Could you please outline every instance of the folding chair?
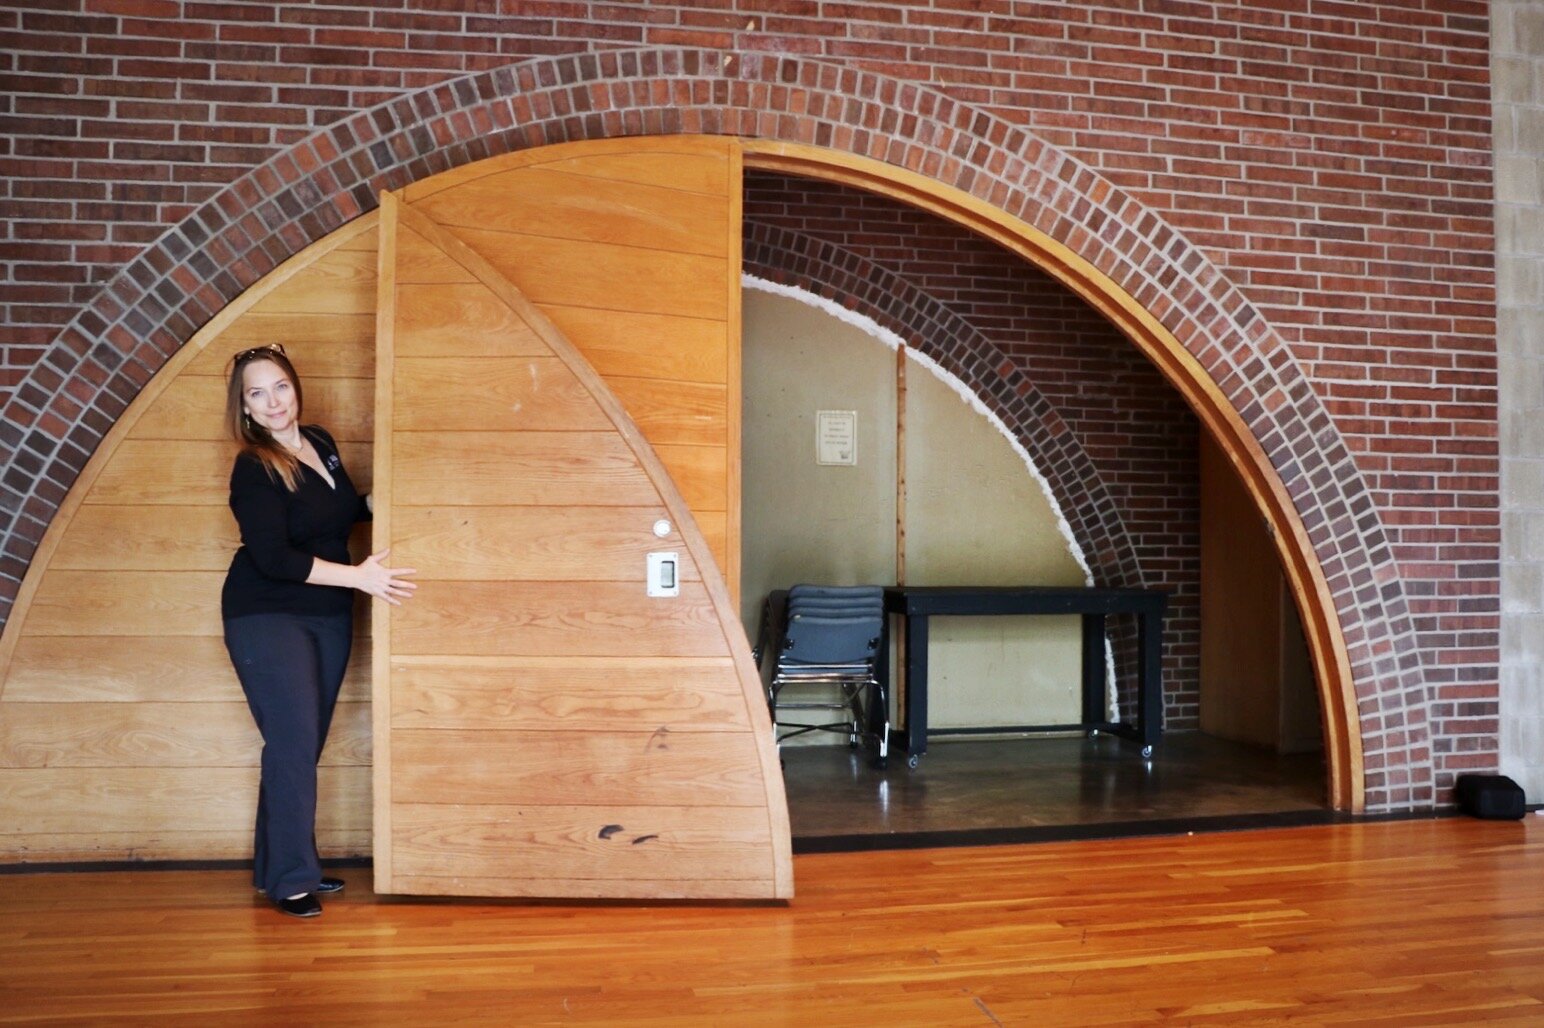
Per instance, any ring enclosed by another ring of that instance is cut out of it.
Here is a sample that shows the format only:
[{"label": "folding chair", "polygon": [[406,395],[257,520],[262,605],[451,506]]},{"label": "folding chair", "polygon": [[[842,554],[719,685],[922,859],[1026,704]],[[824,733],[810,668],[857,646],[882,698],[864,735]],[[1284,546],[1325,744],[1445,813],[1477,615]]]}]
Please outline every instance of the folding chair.
[{"label": "folding chair", "polygon": [[[761,634],[754,652],[759,665],[769,656],[775,657],[771,677],[765,689],[778,743],[816,730],[845,734],[853,747],[866,740],[875,743],[877,767],[884,767],[888,757],[889,720],[887,688],[876,672],[886,637],[882,587],[872,586],[832,586],[796,585],[785,593],[773,593],[764,605]],[[803,686],[822,685],[834,688],[835,695],[811,696]],[[829,712],[833,720],[790,720],[789,714],[802,719],[820,711]],[[786,698],[783,691],[790,686],[799,686]]]}]

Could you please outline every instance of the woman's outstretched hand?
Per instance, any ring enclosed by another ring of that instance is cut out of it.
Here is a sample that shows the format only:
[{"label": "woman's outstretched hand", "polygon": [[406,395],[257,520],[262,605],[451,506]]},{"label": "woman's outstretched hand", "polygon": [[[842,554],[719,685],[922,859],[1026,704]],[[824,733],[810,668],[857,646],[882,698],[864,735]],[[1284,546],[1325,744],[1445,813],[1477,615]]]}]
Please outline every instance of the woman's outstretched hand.
[{"label": "woman's outstretched hand", "polygon": [[354,588],[394,605],[400,605],[401,600],[410,597],[416,589],[417,584],[404,578],[416,574],[416,568],[389,568],[382,563],[390,552],[389,548],[370,555],[354,567],[358,581]]}]

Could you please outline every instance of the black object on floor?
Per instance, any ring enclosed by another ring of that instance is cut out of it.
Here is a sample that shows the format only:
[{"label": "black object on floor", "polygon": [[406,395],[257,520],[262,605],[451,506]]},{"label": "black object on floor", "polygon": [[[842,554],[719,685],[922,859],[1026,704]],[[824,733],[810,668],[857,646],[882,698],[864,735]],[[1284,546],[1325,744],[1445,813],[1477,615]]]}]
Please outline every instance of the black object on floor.
[{"label": "black object on floor", "polygon": [[1526,810],[1525,796],[1520,786],[1506,775],[1465,774],[1458,777],[1455,787],[1456,799],[1461,812],[1476,818],[1492,820],[1513,820],[1522,818]]}]

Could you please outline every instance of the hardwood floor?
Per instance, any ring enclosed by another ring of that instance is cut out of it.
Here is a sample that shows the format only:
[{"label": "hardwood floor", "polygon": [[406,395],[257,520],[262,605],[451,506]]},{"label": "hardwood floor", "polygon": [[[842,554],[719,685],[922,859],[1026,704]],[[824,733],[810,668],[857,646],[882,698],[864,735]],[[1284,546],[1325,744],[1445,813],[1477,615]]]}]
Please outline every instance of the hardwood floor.
[{"label": "hardwood floor", "polygon": [[556,905],[375,899],[365,870],[345,869],[349,890],[312,923],[283,918],[251,893],[244,871],[139,871],[0,875],[0,1021],[8,1023],[304,1024],[913,1025],[1381,1024],[1544,1024],[1544,819],[1534,815],[1519,823],[1444,819],[1041,845],[814,855],[795,858],[797,897],[787,906]]}]

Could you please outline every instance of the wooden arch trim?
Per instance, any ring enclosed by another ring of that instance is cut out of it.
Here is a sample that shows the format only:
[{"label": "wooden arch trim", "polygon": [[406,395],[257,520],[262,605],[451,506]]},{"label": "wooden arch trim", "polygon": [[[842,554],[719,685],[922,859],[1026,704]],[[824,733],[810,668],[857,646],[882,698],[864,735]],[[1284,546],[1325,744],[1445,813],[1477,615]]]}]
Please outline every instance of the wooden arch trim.
[{"label": "wooden arch trim", "polygon": [[745,167],[825,180],[881,194],[939,215],[993,241],[1036,265],[1092,306],[1122,331],[1154,364],[1183,397],[1219,444],[1267,523],[1301,616],[1321,698],[1332,806],[1360,814],[1364,805],[1363,755],[1353,676],[1335,604],[1315,551],[1291,499],[1262,447],[1213,379],[1173,333],[1114,280],[1064,244],[1031,225],[953,186],[873,159],[810,145],[759,139],[743,139]]}]

